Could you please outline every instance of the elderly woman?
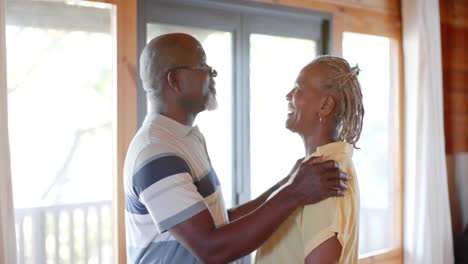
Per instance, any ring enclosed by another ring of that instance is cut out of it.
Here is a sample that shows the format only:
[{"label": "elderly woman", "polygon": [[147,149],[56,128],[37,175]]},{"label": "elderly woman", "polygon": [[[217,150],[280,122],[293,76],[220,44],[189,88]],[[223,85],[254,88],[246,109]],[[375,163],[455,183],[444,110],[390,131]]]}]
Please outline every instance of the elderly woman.
[{"label": "elderly woman", "polygon": [[[288,129],[300,135],[303,140],[306,154],[306,160],[315,156],[321,156],[325,159],[335,160],[352,179],[348,182],[350,188],[344,197],[328,199],[316,204],[298,208],[258,250],[255,263],[357,263],[358,259],[359,187],[352,159],[352,154],[361,133],[364,111],[360,86],[357,76],[360,70],[356,67],[350,67],[347,61],[341,58],[332,56],[323,56],[316,59],[304,67],[297,78],[294,88],[286,96],[289,106],[289,111],[286,123]],[[283,187],[292,181],[294,174]]]}]

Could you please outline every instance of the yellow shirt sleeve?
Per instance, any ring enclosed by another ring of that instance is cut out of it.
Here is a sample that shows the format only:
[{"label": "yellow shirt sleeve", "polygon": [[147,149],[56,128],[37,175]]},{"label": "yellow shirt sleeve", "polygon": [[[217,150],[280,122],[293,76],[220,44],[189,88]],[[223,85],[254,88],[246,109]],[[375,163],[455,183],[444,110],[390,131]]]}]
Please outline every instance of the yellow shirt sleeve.
[{"label": "yellow shirt sleeve", "polygon": [[340,198],[329,198],[316,204],[305,206],[302,212],[302,217],[301,224],[304,249],[304,258],[317,247],[340,231],[340,221],[341,217],[339,208]]},{"label": "yellow shirt sleeve", "polygon": [[[345,230],[347,225],[348,217],[351,213],[351,204],[354,197],[350,189],[345,197],[332,197],[316,204],[308,205],[304,207],[301,222],[302,234],[304,249],[304,259],[311,252],[321,244],[336,234],[338,239],[344,248],[345,237],[346,239]],[[345,155],[339,153],[331,156],[326,156],[327,159],[332,159],[338,162],[343,170],[350,175],[354,175],[350,168],[351,160]]]}]

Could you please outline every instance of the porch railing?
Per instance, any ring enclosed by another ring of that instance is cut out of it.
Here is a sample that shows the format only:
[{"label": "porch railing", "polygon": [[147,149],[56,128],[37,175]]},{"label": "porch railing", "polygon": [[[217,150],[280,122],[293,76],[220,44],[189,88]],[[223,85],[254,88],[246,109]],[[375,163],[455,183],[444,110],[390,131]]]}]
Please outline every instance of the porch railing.
[{"label": "porch railing", "polygon": [[60,205],[55,206],[15,209],[15,217],[17,238],[18,264],[29,263],[112,263],[112,218],[111,201],[101,201],[89,203]]}]

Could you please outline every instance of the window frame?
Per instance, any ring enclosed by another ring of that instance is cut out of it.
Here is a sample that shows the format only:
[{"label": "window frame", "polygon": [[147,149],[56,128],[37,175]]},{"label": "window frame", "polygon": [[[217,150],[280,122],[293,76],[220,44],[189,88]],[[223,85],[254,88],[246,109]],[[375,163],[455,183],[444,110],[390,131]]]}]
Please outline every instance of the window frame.
[{"label": "window frame", "polygon": [[124,163],[127,149],[133,137],[137,130],[137,78],[137,73],[136,68],[138,55],[137,50],[137,0],[85,0],[83,1],[113,4],[112,26],[114,37],[114,73],[113,71],[116,92],[114,97],[113,108],[115,114],[113,122],[114,140],[114,181],[113,185],[114,193],[112,202],[113,206],[113,226],[114,232],[113,243],[114,263],[122,264],[127,263],[126,252],[125,217],[125,204],[123,174]]},{"label": "window frame", "polygon": [[391,234],[391,243],[394,247],[387,248],[368,252],[360,256],[359,263],[403,263],[403,251],[402,246],[403,230],[402,226],[403,222],[403,175],[404,171],[403,164],[403,132],[404,134],[403,125],[403,86],[402,63],[402,50],[401,41],[396,36],[392,36],[381,34],[374,32],[365,32],[361,30],[345,30],[341,33],[356,33],[380,37],[385,37],[389,39],[389,65],[390,85],[389,104],[390,116],[387,121],[389,125],[389,171],[389,193],[394,194],[390,208],[393,218],[392,223],[395,233]]}]

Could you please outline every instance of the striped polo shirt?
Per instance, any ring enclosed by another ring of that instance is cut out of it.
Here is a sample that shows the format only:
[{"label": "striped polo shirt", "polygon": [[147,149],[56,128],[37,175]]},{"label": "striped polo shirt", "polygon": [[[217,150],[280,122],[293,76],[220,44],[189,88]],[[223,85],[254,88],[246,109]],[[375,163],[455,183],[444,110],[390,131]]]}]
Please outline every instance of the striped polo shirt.
[{"label": "striped polo shirt", "polygon": [[206,209],[210,212],[217,227],[226,224],[228,220],[218,178],[211,164],[206,148],[205,139],[197,127],[186,126],[157,113],[149,113],[146,117],[144,123],[133,139],[128,150],[124,167],[124,175],[127,257],[129,263],[199,263],[197,259],[170,234],[169,229]]}]

